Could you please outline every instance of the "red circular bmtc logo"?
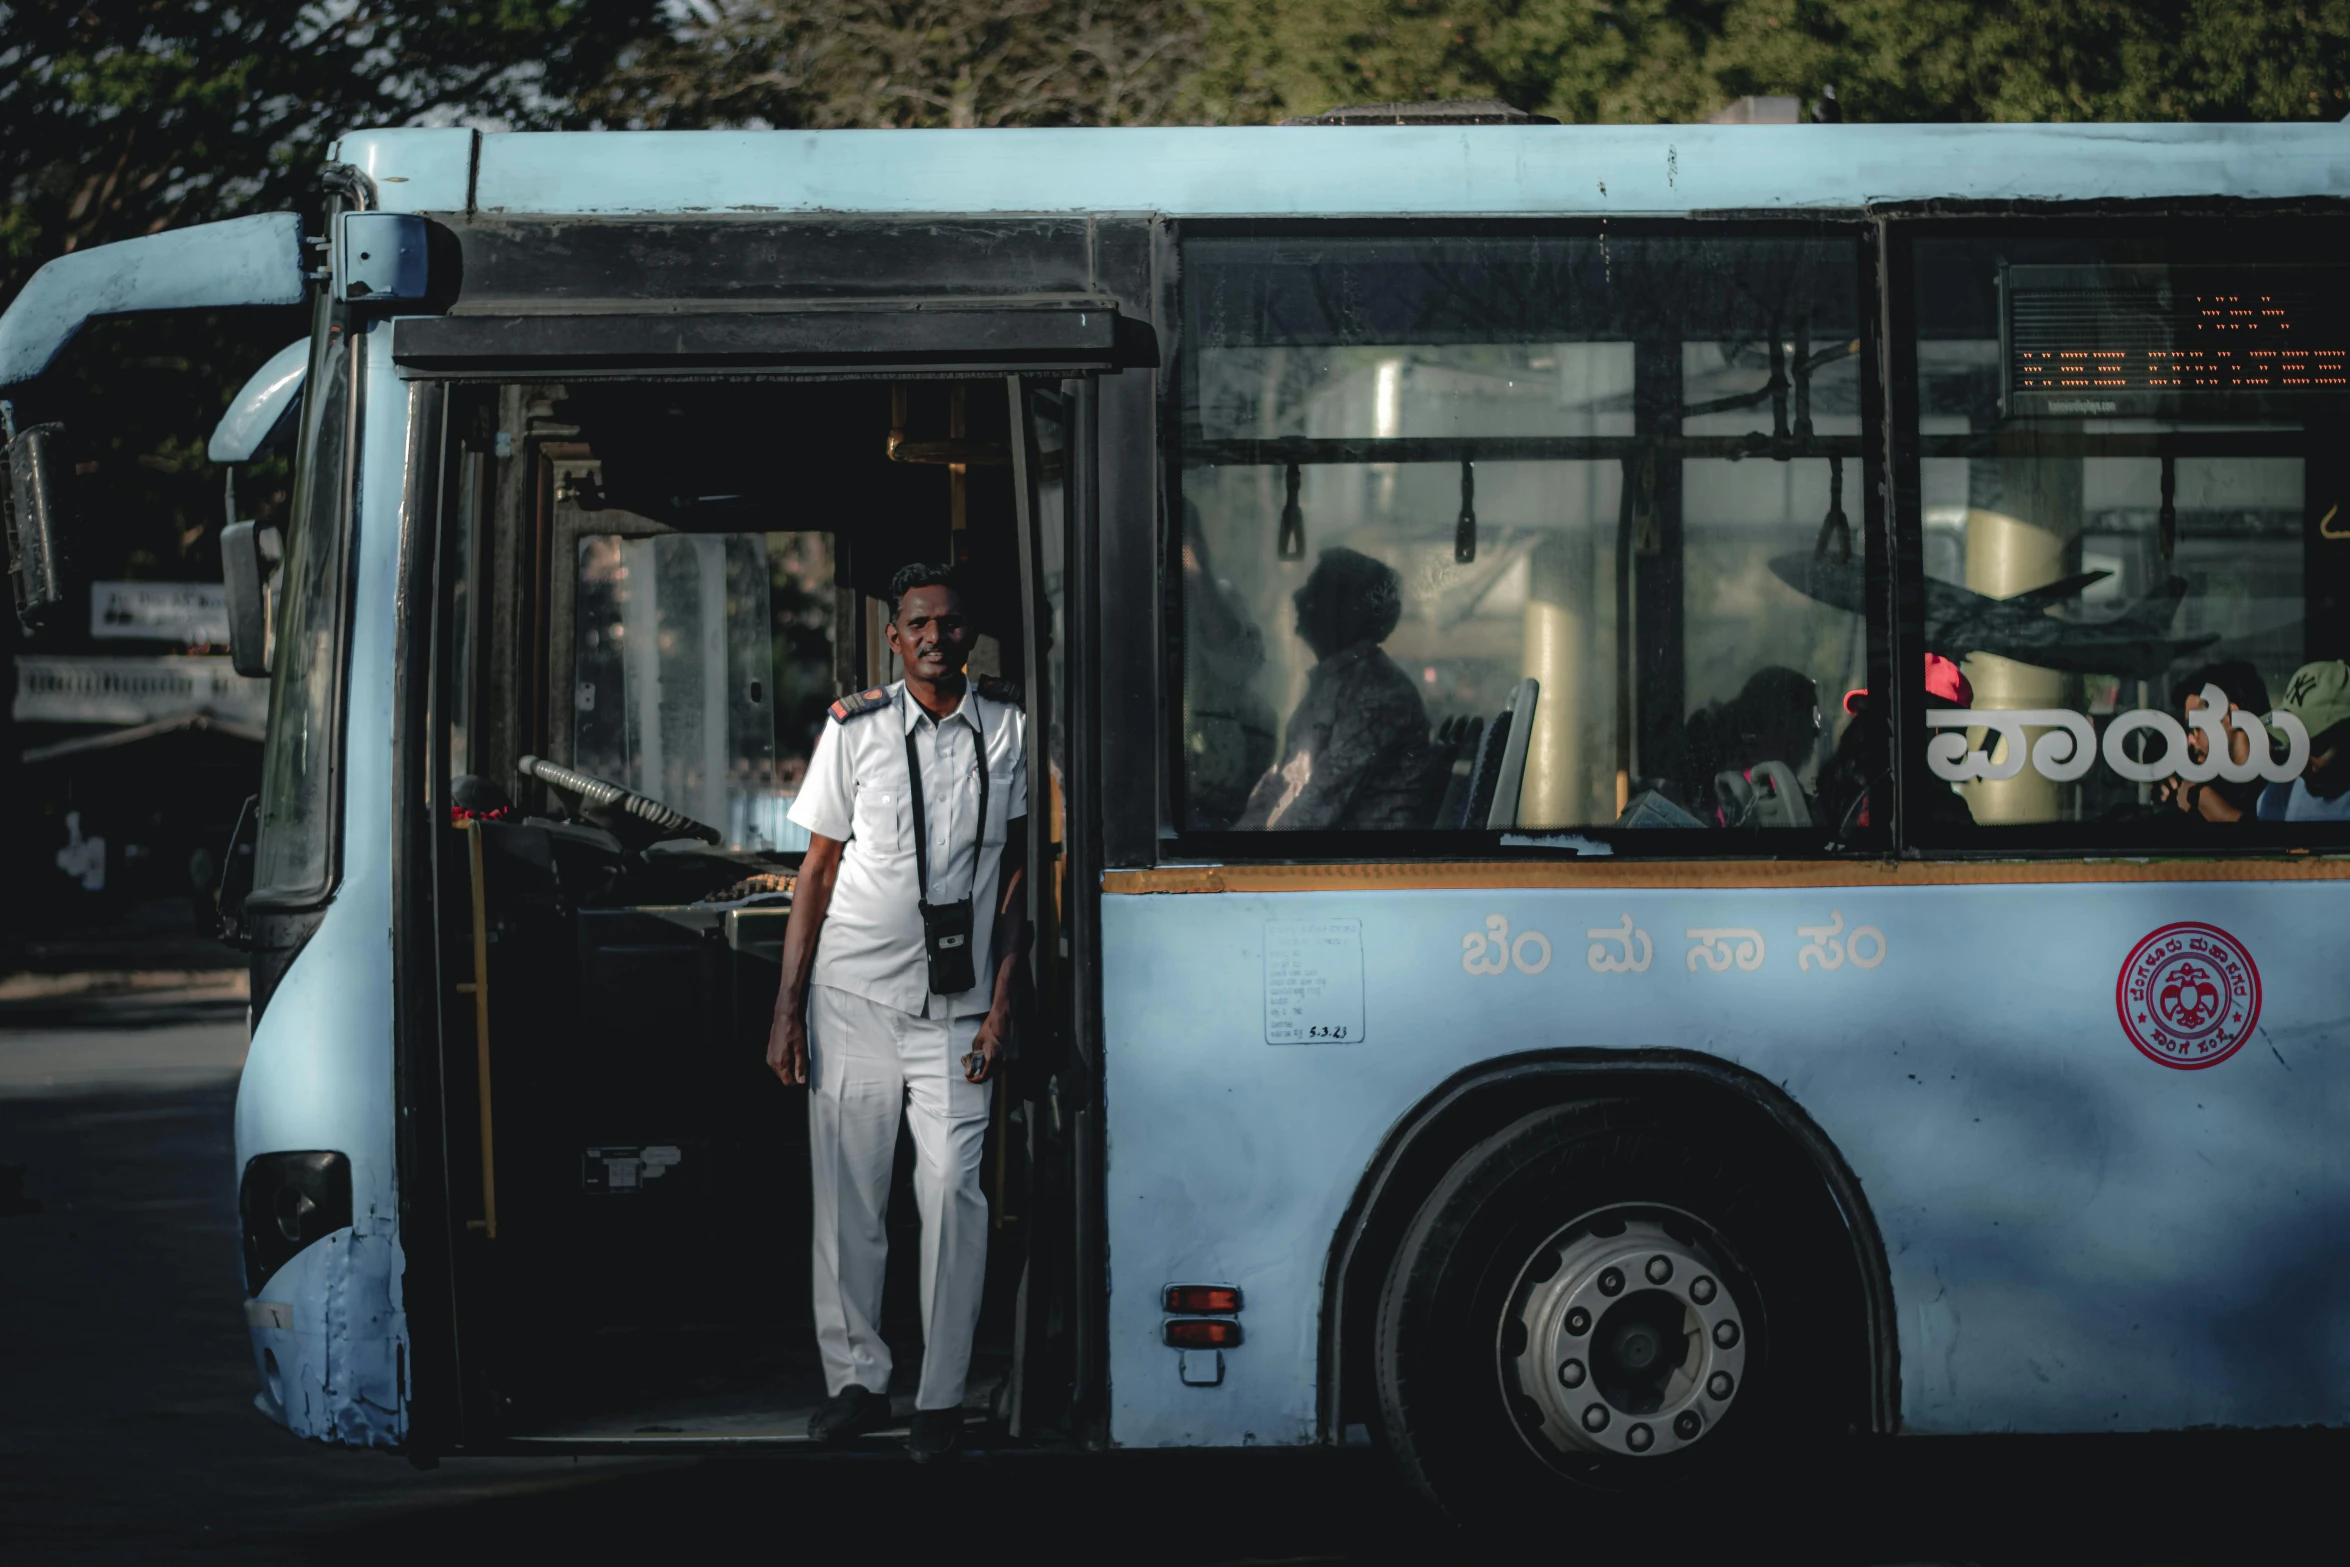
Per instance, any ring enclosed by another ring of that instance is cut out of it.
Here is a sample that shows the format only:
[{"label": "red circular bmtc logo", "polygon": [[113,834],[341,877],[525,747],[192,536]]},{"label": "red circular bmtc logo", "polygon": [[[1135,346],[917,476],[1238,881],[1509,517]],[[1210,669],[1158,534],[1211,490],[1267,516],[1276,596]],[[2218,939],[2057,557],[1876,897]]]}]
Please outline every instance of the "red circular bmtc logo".
[{"label": "red circular bmtc logo", "polygon": [[2140,941],[2124,963],[2117,985],[2117,1007],[2124,1030],[2142,1053],[2159,1064],[2180,1069],[2203,1069],[2228,1059],[2251,1037],[2261,1009],[2261,987],[2257,968],[2247,949],[2226,931],[2202,922],[2181,922],[2162,927]]}]

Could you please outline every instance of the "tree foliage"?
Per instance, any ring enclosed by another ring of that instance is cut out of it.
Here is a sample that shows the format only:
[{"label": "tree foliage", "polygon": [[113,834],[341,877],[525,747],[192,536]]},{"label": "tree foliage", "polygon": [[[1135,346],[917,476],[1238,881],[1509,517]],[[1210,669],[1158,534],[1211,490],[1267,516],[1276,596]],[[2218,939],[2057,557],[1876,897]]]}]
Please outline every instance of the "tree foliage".
[{"label": "tree foliage", "polygon": [[527,124],[578,123],[575,97],[605,76],[627,42],[660,30],[656,0],[0,0],[0,268],[0,294],[10,294],[32,267],[53,254],[170,226],[311,201],[321,154],[333,134],[351,128],[463,117]]},{"label": "tree foliage", "polygon": [[1316,112],[1339,103],[1492,96],[1572,122],[1695,121],[1744,94],[1813,96],[1835,83],[1847,119],[1886,121],[2122,121],[2335,119],[2350,111],[2350,0],[1991,0],[1493,0],[1207,0],[1212,26],[1198,91],[1202,116],[1241,123]]},{"label": "tree foliage", "polygon": [[718,124],[800,128],[864,128],[1155,124],[1190,118],[1189,92],[1205,54],[1207,14],[1200,0],[698,0],[671,39],[636,53],[589,104],[609,122],[665,127]]},{"label": "tree foliage", "polygon": [[[661,29],[656,0],[0,0],[0,306],[53,256],[161,229],[259,211],[315,208],[320,165],[332,136],[357,127],[465,119],[527,125],[584,124],[579,101],[630,41]],[[217,475],[201,456],[204,437],[237,385],[268,353],[307,329],[304,312],[230,311],[102,324],[83,335],[57,370],[16,397],[26,418],[66,418],[94,472],[75,497],[84,517],[85,562],[99,575],[206,573],[217,522]]]}]

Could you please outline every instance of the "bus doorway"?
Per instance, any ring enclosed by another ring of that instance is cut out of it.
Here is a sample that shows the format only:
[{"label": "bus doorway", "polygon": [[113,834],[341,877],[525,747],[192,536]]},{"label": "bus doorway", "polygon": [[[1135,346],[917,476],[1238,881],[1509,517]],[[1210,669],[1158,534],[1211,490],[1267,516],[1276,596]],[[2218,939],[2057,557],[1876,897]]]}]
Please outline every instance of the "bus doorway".
[{"label": "bus doorway", "polygon": [[[810,1315],[806,1090],[779,1084],[763,1059],[796,869],[808,840],[788,811],[833,699],[898,678],[882,636],[890,575],[910,561],[953,561],[982,634],[970,671],[1034,689],[1033,438],[1015,427],[1011,381],[980,379],[815,382],[579,380],[448,387],[432,699],[438,1122],[458,1429],[445,1444],[798,1441],[824,1391]],[[1013,1422],[1032,1235],[1056,1229],[1055,1130],[1038,1110],[1041,1008],[1029,1006],[1021,1043],[1030,1056],[998,1099],[985,1166],[993,1229],[968,1418]],[[921,1354],[910,1143],[901,1127],[883,1329],[904,1369],[892,1390],[906,1415]]]}]

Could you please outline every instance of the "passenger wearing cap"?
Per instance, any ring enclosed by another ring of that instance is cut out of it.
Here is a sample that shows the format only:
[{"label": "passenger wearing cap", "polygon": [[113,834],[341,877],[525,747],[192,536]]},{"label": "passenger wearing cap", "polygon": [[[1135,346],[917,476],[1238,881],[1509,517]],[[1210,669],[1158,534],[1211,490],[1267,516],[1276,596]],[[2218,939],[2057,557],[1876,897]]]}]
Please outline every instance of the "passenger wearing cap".
[{"label": "passenger wearing cap", "polygon": [[[1873,793],[1877,783],[1890,780],[1890,745],[1885,712],[1865,688],[1847,692],[1842,706],[1851,719],[1819,780],[1818,795],[1824,821],[1836,824],[1838,839],[1849,838],[1854,831],[1873,827]],[[1922,688],[1927,707],[1942,709],[1971,707],[1974,691],[1957,664],[1938,654],[1924,654]],[[1916,796],[1927,825],[1972,826],[1972,812],[1955,790],[1925,787]]]},{"label": "passenger wearing cap", "polygon": [[2350,665],[2339,659],[2305,664],[2290,678],[2281,701],[2267,719],[2273,729],[2280,715],[2292,714],[2309,734],[2310,756],[2301,776],[2288,784],[2271,784],[2258,799],[2258,817],[2265,821],[2350,821]]}]

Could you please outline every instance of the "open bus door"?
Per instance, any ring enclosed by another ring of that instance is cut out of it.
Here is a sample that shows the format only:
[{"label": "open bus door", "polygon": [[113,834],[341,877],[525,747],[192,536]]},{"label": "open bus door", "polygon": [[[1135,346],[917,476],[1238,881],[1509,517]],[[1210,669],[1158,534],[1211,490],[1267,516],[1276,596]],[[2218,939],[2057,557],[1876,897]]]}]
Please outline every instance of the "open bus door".
[{"label": "open bus door", "polygon": [[1008,386],[1014,419],[1014,484],[1022,506],[1019,534],[1027,688],[1030,829],[1027,836],[1032,988],[1018,1014],[1011,1098],[1021,1101],[1028,1181],[1021,1208],[997,1212],[997,1224],[1023,1223],[1025,1252],[1006,1425],[1014,1437],[1074,1433],[1074,1397],[1090,1313],[1081,1307],[1080,1224],[1091,1212],[1077,1150],[1084,1075],[1072,1070],[1075,1002],[1069,933],[1072,897],[1068,799],[1071,677],[1070,602],[1072,545],[1082,521],[1072,481],[1084,477],[1076,410],[1092,398],[1089,381],[1015,377]]},{"label": "open bus door", "polygon": [[[955,558],[981,598],[981,658],[1028,694],[1031,809],[1032,980],[985,1167],[995,1225],[969,1414],[1023,1438],[1066,1432],[1079,1351],[1077,1114],[1084,1095],[1061,1065],[1070,1009],[1062,852],[1070,633],[1063,611],[1088,382],[1121,352],[1116,311],[1084,307],[917,313],[896,308],[734,318],[737,336],[664,327],[677,356],[647,352],[625,317],[564,337],[534,318],[403,320],[394,353],[411,379],[437,384],[430,446],[440,504],[416,565],[433,624],[404,665],[413,871],[402,913],[403,1087],[415,1133],[403,1151],[415,1378],[413,1445],[427,1452],[507,1446],[800,1441],[822,1388],[809,1312],[805,1091],[777,1084],[762,1060],[797,849],[785,808],[824,702],[895,676],[880,637],[888,576],[908,560]],[[915,1362],[913,1202],[892,1201],[889,1333]]]}]

